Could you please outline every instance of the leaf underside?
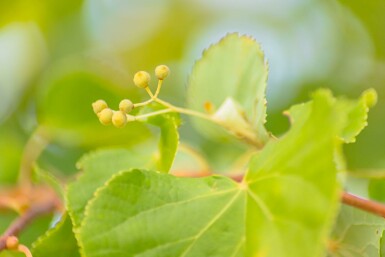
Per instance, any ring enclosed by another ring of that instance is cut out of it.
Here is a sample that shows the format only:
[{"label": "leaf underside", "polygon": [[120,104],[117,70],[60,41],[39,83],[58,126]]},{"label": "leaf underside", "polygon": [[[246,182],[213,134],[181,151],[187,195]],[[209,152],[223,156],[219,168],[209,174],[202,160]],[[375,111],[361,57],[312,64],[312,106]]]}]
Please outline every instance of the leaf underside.
[{"label": "leaf underside", "polygon": [[[201,59],[195,63],[190,77],[188,89],[188,108],[202,112],[205,112],[205,106],[208,102],[216,110],[230,97],[239,104],[240,109],[239,116],[244,116],[249,123],[259,141],[264,142],[268,141],[268,134],[264,126],[266,119],[266,102],[265,95],[267,75],[267,67],[260,46],[255,40],[248,36],[240,36],[237,33],[229,34],[218,43],[205,50]],[[214,126],[206,121],[194,119],[194,123],[199,131],[213,139],[227,137],[219,127]],[[233,129],[237,127],[237,124],[232,124]]]},{"label": "leaf underside", "polygon": [[[380,248],[381,250],[380,241],[385,227],[385,223],[383,218],[374,215],[349,206],[343,206],[341,210],[329,243],[329,256],[334,257],[376,257],[380,256]],[[385,254],[382,251],[381,254]]]}]

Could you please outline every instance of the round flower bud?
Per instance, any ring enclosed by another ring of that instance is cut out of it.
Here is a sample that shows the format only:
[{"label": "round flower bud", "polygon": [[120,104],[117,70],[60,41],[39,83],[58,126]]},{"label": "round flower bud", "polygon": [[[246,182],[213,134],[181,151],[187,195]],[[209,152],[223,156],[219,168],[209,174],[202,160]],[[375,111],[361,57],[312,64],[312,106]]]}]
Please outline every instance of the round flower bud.
[{"label": "round flower bud", "polygon": [[150,78],[151,78],[149,73],[145,71],[138,71],[134,76],[134,77],[133,81],[136,86],[140,88],[145,88],[149,86]]},{"label": "round flower bud", "polygon": [[127,114],[131,112],[134,107],[133,103],[129,100],[127,99],[122,100],[119,104],[119,108],[122,112],[127,113]]},{"label": "round flower bud", "polygon": [[19,245],[19,241],[17,237],[13,236],[9,236],[8,238],[7,236],[6,243],[6,248],[12,250],[13,250],[17,249]]},{"label": "round flower bud", "polygon": [[159,80],[163,80],[164,79],[169,75],[170,71],[171,70],[167,67],[169,66],[164,65],[160,65],[156,67],[155,72],[156,75]]},{"label": "round flower bud", "polygon": [[124,127],[127,123],[127,119],[126,114],[122,111],[116,111],[115,113],[114,111],[112,118],[112,122],[115,127],[120,128]]},{"label": "round flower bud", "polygon": [[110,124],[112,120],[113,112],[111,109],[107,108],[103,110],[99,113],[98,118],[99,116],[99,121],[104,125],[108,125]]},{"label": "round flower bud", "polygon": [[101,112],[103,110],[107,108],[108,108],[108,107],[107,103],[103,100],[98,100],[93,103],[92,104],[93,110],[95,114],[97,114]]}]

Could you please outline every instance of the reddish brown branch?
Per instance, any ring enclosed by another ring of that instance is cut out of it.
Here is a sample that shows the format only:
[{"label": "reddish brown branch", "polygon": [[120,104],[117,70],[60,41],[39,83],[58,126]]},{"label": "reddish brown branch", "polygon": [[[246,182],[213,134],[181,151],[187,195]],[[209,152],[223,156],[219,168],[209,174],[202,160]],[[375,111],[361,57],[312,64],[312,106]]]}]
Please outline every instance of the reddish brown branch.
[{"label": "reddish brown branch", "polygon": [[343,192],[342,197],[342,202],[345,204],[374,214],[385,218],[385,205],[374,201],[362,198],[346,192]]},{"label": "reddish brown branch", "polygon": [[6,247],[6,241],[9,236],[16,236],[33,220],[37,217],[46,214],[53,212],[57,207],[57,202],[55,201],[48,201],[48,202],[40,204],[40,205],[33,206],[23,214],[15,220],[1,236],[0,239],[0,251],[4,250]]},{"label": "reddish brown branch", "polygon": [[[347,192],[343,192],[341,198],[341,202],[345,204],[365,211],[385,218],[385,205],[368,199],[361,198]],[[242,181],[243,177],[242,175],[240,175],[232,177],[235,181],[239,182]]]}]

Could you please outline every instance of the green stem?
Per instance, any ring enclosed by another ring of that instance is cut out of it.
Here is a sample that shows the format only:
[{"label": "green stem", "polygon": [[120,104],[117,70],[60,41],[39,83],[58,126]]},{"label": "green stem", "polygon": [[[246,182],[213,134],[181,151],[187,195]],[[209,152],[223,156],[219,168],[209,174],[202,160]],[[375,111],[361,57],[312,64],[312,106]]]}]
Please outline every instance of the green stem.
[{"label": "green stem", "polygon": [[264,144],[263,142],[259,141],[256,137],[254,133],[247,131],[243,130],[235,129],[227,124],[225,124],[219,120],[212,116],[199,112],[175,106],[169,103],[155,97],[154,101],[159,103],[168,108],[175,111],[176,112],[193,116],[201,118],[207,120],[216,124],[224,128],[243,140],[247,143],[254,146],[258,149],[259,149],[263,148]]},{"label": "green stem", "polygon": [[153,100],[154,98],[154,96],[150,88],[148,87],[145,88],[146,91]]},{"label": "green stem", "polygon": [[165,113],[174,112],[174,110],[168,109],[164,109],[162,110],[161,110],[153,112],[146,114],[135,116],[134,115],[135,119],[136,120],[140,120],[144,121],[145,120],[149,117],[150,117],[163,114]]},{"label": "green stem", "polygon": [[215,118],[214,116],[188,109],[175,106],[169,103],[158,98],[158,97],[163,81],[159,79],[157,88],[155,96],[148,87],[145,88],[148,94],[150,95],[151,99],[141,103],[134,104],[134,107],[138,107],[146,105],[154,101],[162,105],[168,109],[164,110],[158,111],[148,114],[140,115],[135,117],[135,120],[145,119],[149,117],[169,112],[176,112],[192,116],[198,117],[202,119],[207,120],[218,125],[222,127],[250,145],[254,146],[258,149],[262,149],[265,143],[259,140],[253,132],[242,129],[239,129],[228,124],[223,123],[222,121]]},{"label": "green stem", "polygon": [[136,103],[134,104],[134,108],[141,107],[149,104],[154,101],[153,99],[149,99],[149,100],[139,103]]},{"label": "green stem", "polygon": [[160,80],[158,80],[158,84],[154,97],[152,98],[157,99],[158,96],[160,92],[162,86],[163,80],[158,79]]}]

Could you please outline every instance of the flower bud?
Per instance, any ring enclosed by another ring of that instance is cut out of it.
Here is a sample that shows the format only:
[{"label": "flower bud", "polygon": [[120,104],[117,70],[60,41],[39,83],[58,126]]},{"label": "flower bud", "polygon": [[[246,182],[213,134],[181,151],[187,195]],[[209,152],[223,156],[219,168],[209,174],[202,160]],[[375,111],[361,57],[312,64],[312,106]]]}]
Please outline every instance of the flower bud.
[{"label": "flower bud", "polygon": [[108,108],[108,107],[107,103],[103,100],[98,100],[93,103],[92,104],[93,110],[95,114],[97,114],[101,112],[103,110],[107,108]]},{"label": "flower bud", "polygon": [[127,99],[122,100],[119,104],[119,108],[122,112],[127,113],[127,114],[131,112],[134,107],[133,103],[129,100]]},{"label": "flower bud", "polygon": [[11,250],[15,250],[17,249],[19,245],[19,241],[17,237],[13,236],[9,236],[8,238],[7,236],[6,243],[6,248]]},{"label": "flower bud", "polygon": [[113,112],[111,109],[107,108],[103,110],[99,113],[98,118],[99,116],[99,121],[104,125],[108,125],[110,124],[112,120]]},{"label": "flower bud", "polygon": [[124,127],[127,123],[127,119],[126,114],[122,111],[117,111],[113,113],[112,118],[112,122],[115,127],[120,128]]},{"label": "flower bud", "polygon": [[135,85],[140,88],[145,88],[149,86],[150,78],[151,78],[149,73],[145,71],[139,71],[134,75],[134,79],[133,80]]},{"label": "flower bud", "polygon": [[156,67],[155,72],[156,75],[159,80],[163,80],[164,79],[169,75],[170,71],[171,70],[167,67],[169,66],[164,65],[160,65]]}]

